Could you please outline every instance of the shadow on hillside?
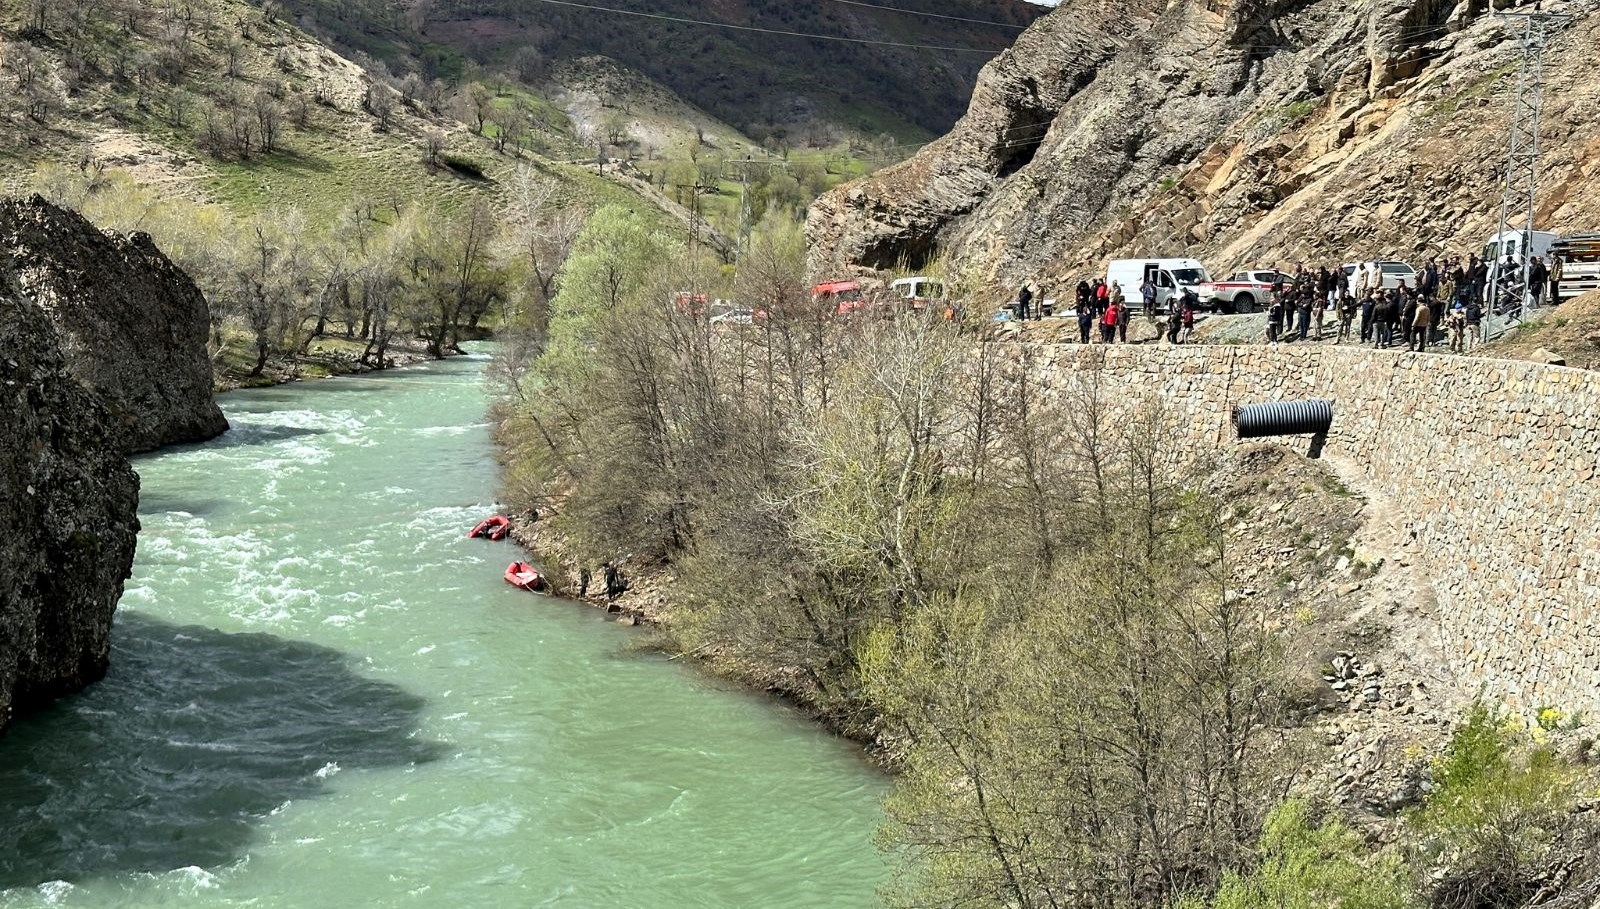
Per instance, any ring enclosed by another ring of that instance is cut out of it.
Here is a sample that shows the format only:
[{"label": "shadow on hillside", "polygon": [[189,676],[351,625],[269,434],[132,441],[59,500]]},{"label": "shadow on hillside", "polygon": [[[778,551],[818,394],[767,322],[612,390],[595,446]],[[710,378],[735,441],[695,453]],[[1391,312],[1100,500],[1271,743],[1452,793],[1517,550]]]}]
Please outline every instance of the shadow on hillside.
[{"label": "shadow on hillside", "polygon": [[124,612],[115,626],[111,672],[98,686],[17,723],[0,742],[0,890],[105,875],[228,865],[245,855],[256,824],[284,803],[320,795],[333,764],[343,771],[400,767],[439,759],[443,745],[414,737],[424,701],[402,689],[357,675],[340,651],[263,634],[230,634],[203,627],[179,626]]},{"label": "shadow on hillside", "polygon": [[245,171],[282,171],[303,174],[332,172],[333,166],[329,160],[319,155],[293,149],[279,148],[269,153],[257,155],[241,161],[234,162],[233,167]]}]

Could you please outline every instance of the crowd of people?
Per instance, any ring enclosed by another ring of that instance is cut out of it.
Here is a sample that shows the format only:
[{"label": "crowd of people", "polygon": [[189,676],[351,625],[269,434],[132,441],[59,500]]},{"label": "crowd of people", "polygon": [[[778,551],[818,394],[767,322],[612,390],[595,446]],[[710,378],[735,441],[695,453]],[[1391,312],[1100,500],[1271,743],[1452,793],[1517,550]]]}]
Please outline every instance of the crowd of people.
[{"label": "crowd of people", "polygon": [[[1538,307],[1547,293],[1551,302],[1559,302],[1562,260],[1555,256],[1547,266],[1538,255],[1529,261],[1527,293],[1522,294],[1522,264],[1509,256],[1497,271],[1474,253],[1464,261],[1459,257],[1431,258],[1413,278],[1397,277],[1391,287],[1380,262],[1362,263],[1353,269],[1299,266],[1293,274],[1278,269],[1267,314],[1266,340],[1270,343],[1332,340],[1336,343],[1369,343],[1380,349],[1402,344],[1409,350],[1422,351],[1443,341],[1451,352],[1465,353],[1486,339],[1486,310],[1504,313],[1520,307],[1524,298]],[[1078,282],[1074,299],[1080,342],[1088,344],[1098,327],[1099,343],[1126,343],[1133,307],[1119,282],[1097,278]],[[1190,342],[1201,301],[1191,288],[1169,299],[1165,314],[1158,315],[1159,290],[1148,276],[1136,291],[1146,318],[1159,324],[1168,343]],[[1024,285],[1010,311],[1017,320],[1038,319],[1052,315],[1052,301],[1040,299],[1038,286]]]},{"label": "crowd of people", "polygon": [[[1127,343],[1127,334],[1133,308],[1119,282],[1097,278],[1080,281],[1075,290],[1074,311],[1078,324],[1080,342],[1088,344],[1097,330],[1100,343]],[[1163,317],[1162,332],[1170,343],[1187,343],[1191,338],[1201,301],[1192,290],[1185,290]],[[1030,284],[1020,290],[1016,301],[1008,307],[1011,317],[1020,320],[1039,319],[1053,315],[1053,301],[1038,299],[1038,286]],[[1147,279],[1139,289],[1143,313],[1153,322],[1157,317],[1157,289]]]}]

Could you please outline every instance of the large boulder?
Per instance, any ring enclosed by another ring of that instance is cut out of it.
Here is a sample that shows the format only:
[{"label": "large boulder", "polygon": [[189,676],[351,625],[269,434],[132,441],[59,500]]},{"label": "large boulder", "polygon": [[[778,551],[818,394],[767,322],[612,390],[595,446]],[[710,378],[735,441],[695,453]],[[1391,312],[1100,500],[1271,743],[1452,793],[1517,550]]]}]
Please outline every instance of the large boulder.
[{"label": "large boulder", "polygon": [[0,435],[0,729],[19,711],[76,690],[100,678],[106,671],[113,611],[131,569],[137,529],[138,481],[122,452],[122,440],[108,423],[103,406],[76,379],[47,315],[27,297],[14,276],[0,272],[0,424],[6,428]]},{"label": "large boulder", "polygon": [[80,215],[37,198],[0,201],[0,269],[12,273],[21,292],[43,310],[55,327],[68,365],[77,378],[100,399],[109,416],[114,437],[126,452],[146,451],[168,444],[206,440],[227,430],[227,423],[213,397],[213,373],[206,346],[209,328],[209,305],[191,278],[164,256],[147,234],[119,235],[100,231]]}]

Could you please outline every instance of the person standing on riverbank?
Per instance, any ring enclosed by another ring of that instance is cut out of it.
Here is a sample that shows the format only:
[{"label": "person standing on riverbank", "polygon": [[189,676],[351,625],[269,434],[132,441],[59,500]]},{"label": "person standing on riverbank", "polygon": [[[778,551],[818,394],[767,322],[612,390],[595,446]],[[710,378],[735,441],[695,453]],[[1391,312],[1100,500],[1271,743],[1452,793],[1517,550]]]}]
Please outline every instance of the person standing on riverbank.
[{"label": "person standing on riverbank", "polygon": [[603,573],[605,585],[605,593],[608,606],[614,605],[616,601],[628,588],[627,581],[616,561],[607,561],[604,566]]}]

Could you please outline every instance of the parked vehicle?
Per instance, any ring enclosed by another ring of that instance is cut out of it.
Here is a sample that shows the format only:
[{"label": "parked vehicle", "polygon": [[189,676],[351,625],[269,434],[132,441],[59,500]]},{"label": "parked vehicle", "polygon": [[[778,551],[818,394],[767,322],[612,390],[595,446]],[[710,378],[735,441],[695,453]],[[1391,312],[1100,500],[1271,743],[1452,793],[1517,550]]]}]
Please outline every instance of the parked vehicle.
[{"label": "parked vehicle", "polygon": [[1562,299],[1568,299],[1593,290],[1600,290],[1600,233],[1583,233],[1560,238],[1550,246],[1549,253],[1561,256],[1563,273],[1559,288]]},{"label": "parked vehicle", "polygon": [[890,299],[907,302],[914,308],[921,308],[932,302],[942,301],[945,297],[945,289],[942,283],[934,279],[920,276],[897,279],[890,283]]},{"label": "parked vehicle", "polygon": [[1225,279],[1201,284],[1196,290],[1202,304],[1221,312],[1252,313],[1264,308],[1271,303],[1274,287],[1280,280],[1285,286],[1292,285],[1292,278],[1273,269],[1237,271]]},{"label": "parked vehicle", "polygon": [[[1378,264],[1382,273],[1381,288],[1386,289],[1397,289],[1403,280],[1407,287],[1415,290],[1418,286],[1419,276],[1413,267],[1403,262],[1378,260]],[[1352,294],[1358,287],[1355,279],[1356,269],[1361,265],[1366,265],[1371,263],[1346,263],[1342,268],[1351,280]]]},{"label": "parked vehicle", "polygon": [[1151,278],[1156,288],[1155,309],[1159,311],[1167,307],[1172,299],[1186,290],[1194,290],[1198,296],[1200,286],[1210,282],[1206,269],[1198,260],[1187,258],[1115,259],[1107,266],[1106,285],[1119,284],[1130,308],[1137,310],[1144,308],[1140,288],[1146,276]]},{"label": "parked vehicle", "polygon": [[836,281],[819,283],[813,287],[813,300],[840,315],[847,315],[863,308],[867,305],[860,283],[855,281]]},{"label": "parked vehicle", "polygon": [[732,306],[727,306],[720,309],[713,307],[713,315],[709,318],[710,325],[745,325],[752,324],[758,320],[758,311],[751,308]]},{"label": "parked vehicle", "polygon": [[1486,241],[1480,258],[1487,263],[1503,262],[1506,256],[1511,256],[1519,265],[1523,260],[1522,256],[1530,250],[1533,256],[1548,257],[1551,247],[1562,238],[1554,232],[1540,231],[1508,231],[1493,235]]},{"label": "parked vehicle", "polygon": [[672,302],[678,311],[687,314],[699,316],[706,314],[708,303],[708,295],[680,291],[673,295]]}]

